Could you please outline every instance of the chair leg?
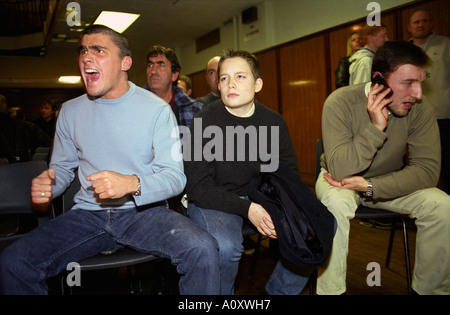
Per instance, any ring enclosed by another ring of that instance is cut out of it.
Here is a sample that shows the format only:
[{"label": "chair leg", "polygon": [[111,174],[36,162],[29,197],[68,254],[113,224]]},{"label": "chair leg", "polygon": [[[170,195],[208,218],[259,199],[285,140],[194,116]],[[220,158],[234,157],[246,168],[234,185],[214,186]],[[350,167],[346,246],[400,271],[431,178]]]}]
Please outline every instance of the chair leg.
[{"label": "chair leg", "polygon": [[72,288],[72,286],[69,286],[66,281],[67,281],[68,272],[65,271],[60,274],[60,283],[61,295],[74,295]]},{"label": "chair leg", "polygon": [[143,291],[142,283],[141,280],[140,271],[140,267],[141,266],[137,265],[135,267],[136,272],[136,276],[138,284],[139,292],[142,293]]},{"label": "chair leg", "polygon": [[309,295],[314,295],[315,293],[315,289],[317,282],[318,273],[317,268],[314,268],[314,269],[311,274],[309,280]]},{"label": "chair leg", "polygon": [[407,232],[407,228],[406,223],[403,217],[401,219],[402,223],[403,233],[404,244],[405,256],[406,271],[407,283],[407,287],[408,293],[410,296],[412,292],[411,283],[411,276],[410,261],[409,248],[409,244]]},{"label": "chair leg", "polygon": [[396,229],[395,223],[395,219],[392,223],[391,231],[390,236],[388,248],[385,264],[385,267],[388,268],[389,266],[392,249],[395,232],[395,227]]},{"label": "chair leg", "polygon": [[258,233],[258,236],[255,248],[255,252],[253,254],[248,276],[250,278],[252,277],[255,269],[261,243],[262,239],[262,234]]},{"label": "chair leg", "polygon": [[127,271],[128,279],[130,283],[130,294],[134,294],[133,278],[131,270],[131,266],[128,266],[126,267]]}]

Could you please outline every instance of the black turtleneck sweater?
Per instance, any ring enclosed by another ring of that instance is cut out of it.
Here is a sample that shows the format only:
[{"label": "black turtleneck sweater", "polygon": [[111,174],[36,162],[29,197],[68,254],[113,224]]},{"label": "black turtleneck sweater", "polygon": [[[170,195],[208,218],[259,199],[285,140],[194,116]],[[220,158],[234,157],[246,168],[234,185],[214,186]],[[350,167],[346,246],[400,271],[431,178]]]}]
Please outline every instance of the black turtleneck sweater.
[{"label": "black turtleneck sweater", "polygon": [[255,112],[249,117],[237,117],[228,112],[221,99],[203,108],[195,117],[190,127],[191,142],[184,145],[185,160],[184,164],[187,181],[186,191],[189,201],[202,208],[213,209],[248,217],[248,212],[251,201],[241,198],[248,195],[248,185],[251,179],[256,176],[262,171],[276,171],[278,165],[284,165],[298,173],[297,161],[287,127],[282,116],[276,112],[255,101]]}]

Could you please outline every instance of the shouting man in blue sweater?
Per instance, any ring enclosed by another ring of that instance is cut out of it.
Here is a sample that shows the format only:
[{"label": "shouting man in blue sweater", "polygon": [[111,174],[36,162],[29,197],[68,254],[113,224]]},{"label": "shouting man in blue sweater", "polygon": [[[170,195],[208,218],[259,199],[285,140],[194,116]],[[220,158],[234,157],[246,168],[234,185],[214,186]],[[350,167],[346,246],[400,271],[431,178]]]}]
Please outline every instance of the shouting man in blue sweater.
[{"label": "shouting man in blue sweater", "polygon": [[172,148],[177,141],[171,134],[177,123],[169,105],[150,92],[140,88],[128,81],[127,71],[131,68],[132,61],[126,40],[119,34],[105,26],[93,25],[85,30],[80,40],[79,53],[79,66],[87,93],[63,104],[58,119],[50,168],[32,181],[31,195],[33,203],[47,203],[53,198],[63,193],[74,178],[77,168],[82,189],[74,197],[75,207],[34,230],[3,251],[0,257],[0,294],[47,294],[46,279],[60,273],[69,264],[97,254],[103,250],[118,243],[140,251],[171,259],[181,276],[179,286],[181,294],[218,294],[219,288],[218,253],[216,241],[206,232],[195,225],[190,219],[168,208],[165,200],[182,192],[186,182],[181,159],[174,158]]}]

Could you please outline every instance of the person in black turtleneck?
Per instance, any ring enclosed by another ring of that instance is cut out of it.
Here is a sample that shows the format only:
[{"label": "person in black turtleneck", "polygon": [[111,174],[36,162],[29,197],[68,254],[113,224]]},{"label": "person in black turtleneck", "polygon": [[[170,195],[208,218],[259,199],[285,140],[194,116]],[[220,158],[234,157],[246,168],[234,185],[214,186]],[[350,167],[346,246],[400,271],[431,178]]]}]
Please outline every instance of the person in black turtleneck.
[{"label": "person in black turtleneck", "polygon": [[[190,143],[184,144],[183,150],[187,180],[188,213],[191,219],[214,236],[218,243],[221,286],[221,294],[234,294],[234,283],[243,249],[243,238],[242,233],[243,221],[247,219],[257,228],[260,233],[273,239],[277,239],[277,232],[269,214],[261,205],[248,200],[248,188],[250,180],[262,172],[275,172],[279,166],[285,166],[298,175],[297,160],[286,123],[281,115],[255,100],[255,96],[262,88],[263,82],[261,76],[259,63],[255,56],[245,51],[227,50],[220,59],[218,69],[218,83],[221,99],[209,104],[196,115],[190,127]],[[311,269],[302,270],[302,274],[289,270],[279,261],[265,289],[268,294],[299,294],[307,282]]]}]

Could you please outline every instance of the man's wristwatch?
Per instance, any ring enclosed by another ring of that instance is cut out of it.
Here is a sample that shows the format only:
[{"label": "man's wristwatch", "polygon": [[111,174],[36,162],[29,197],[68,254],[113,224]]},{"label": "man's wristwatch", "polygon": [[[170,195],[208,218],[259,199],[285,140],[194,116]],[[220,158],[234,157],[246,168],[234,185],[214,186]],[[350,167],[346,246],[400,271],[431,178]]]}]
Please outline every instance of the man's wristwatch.
[{"label": "man's wristwatch", "polygon": [[139,176],[138,176],[135,174],[132,175],[136,176],[138,183],[138,188],[136,192],[133,194],[136,196],[141,196],[141,182]]},{"label": "man's wristwatch", "polygon": [[368,179],[368,182],[366,192],[363,193],[363,196],[366,197],[372,197],[373,195],[373,185],[371,179]]}]

